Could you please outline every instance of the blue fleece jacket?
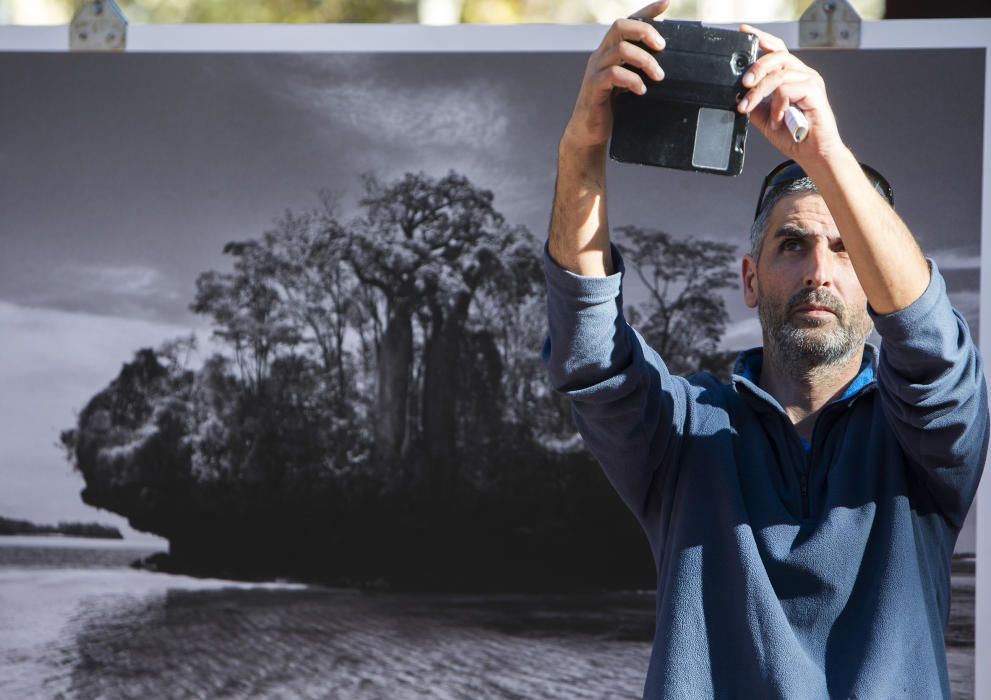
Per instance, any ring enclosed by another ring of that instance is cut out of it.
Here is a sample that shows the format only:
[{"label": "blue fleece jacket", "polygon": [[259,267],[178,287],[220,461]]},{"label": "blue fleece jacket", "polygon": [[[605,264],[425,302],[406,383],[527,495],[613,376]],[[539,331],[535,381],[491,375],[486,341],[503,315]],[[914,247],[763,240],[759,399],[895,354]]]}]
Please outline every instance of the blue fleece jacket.
[{"label": "blue fleece jacket", "polygon": [[989,418],[982,364],[963,318],[950,306],[943,279],[934,264],[928,290],[910,307],[884,317],[870,312],[883,342],[879,353],[868,345],[861,372],[844,396],[825,407],[817,419],[809,452],[778,401],[758,387],[762,356],[760,347],[741,354],[730,385],[704,373],[687,378],[670,375],[663,361],[623,319],[621,285],[625,265],[614,247],[614,275],[602,278],[579,277],[558,266],[544,249],[550,333],[542,354],[554,387],[570,397],[578,429],[618,493],[644,527],[656,564],[657,582],[655,638],[644,690],[644,698],[949,698],[949,686],[943,634],[949,616],[950,564],[954,544],[978,484],[988,445]]}]

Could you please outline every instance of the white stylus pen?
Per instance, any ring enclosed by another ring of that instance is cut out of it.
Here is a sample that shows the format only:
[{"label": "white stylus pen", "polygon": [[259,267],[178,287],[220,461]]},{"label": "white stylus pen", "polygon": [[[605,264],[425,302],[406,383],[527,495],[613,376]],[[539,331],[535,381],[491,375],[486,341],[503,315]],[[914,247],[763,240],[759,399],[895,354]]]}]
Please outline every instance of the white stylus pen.
[{"label": "white stylus pen", "polygon": [[784,121],[788,128],[794,141],[798,143],[802,142],[807,137],[809,129],[809,123],[803,112],[794,106],[789,106],[786,111],[784,117]]}]

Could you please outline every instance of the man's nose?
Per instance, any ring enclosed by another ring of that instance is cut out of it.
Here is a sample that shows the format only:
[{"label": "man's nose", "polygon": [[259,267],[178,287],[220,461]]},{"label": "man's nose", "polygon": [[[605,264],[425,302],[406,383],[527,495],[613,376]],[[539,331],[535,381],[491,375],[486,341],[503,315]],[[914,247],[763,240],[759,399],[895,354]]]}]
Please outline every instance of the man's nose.
[{"label": "man's nose", "polygon": [[833,262],[832,257],[833,253],[827,246],[819,244],[813,247],[808,258],[808,265],[805,277],[805,285],[814,288],[823,286],[827,287],[831,287],[832,267]]}]

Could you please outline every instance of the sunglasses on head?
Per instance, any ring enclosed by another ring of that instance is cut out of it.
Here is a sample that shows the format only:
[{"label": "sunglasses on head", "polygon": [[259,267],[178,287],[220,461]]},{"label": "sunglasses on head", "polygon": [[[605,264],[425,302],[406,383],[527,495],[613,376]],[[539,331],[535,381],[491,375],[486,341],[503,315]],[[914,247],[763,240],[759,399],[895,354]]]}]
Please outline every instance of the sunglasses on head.
[{"label": "sunglasses on head", "polygon": [[[792,160],[787,160],[771,170],[765,178],[757,202],[754,219],[756,220],[770,191],[782,185],[807,177],[807,175],[801,167]],[[860,163],[861,168],[873,186],[888,202],[892,207],[894,204],[892,187],[882,175],[870,166]]]}]

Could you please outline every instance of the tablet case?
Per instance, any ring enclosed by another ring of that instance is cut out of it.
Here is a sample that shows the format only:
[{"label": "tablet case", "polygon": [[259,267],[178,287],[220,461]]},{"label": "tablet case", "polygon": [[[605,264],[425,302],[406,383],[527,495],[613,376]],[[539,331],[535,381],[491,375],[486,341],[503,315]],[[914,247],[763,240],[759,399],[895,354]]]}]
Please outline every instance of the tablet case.
[{"label": "tablet case", "polygon": [[698,22],[640,20],[651,23],[666,41],[666,49],[657,53],[638,43],[658,60],[665,74],[663,81],[654,81],[637,68],[631,68],[642,77],[647,88],[646,95],[637,95],[627,91],[617,92],[613,99],[614,121],[609,155],[616,161],[737,176],[743,167],[748,117],[735,111],[737,103],[746,91],[741,82],[746,69],[757,59],[758,37],[748,33],[705,26]]}]

